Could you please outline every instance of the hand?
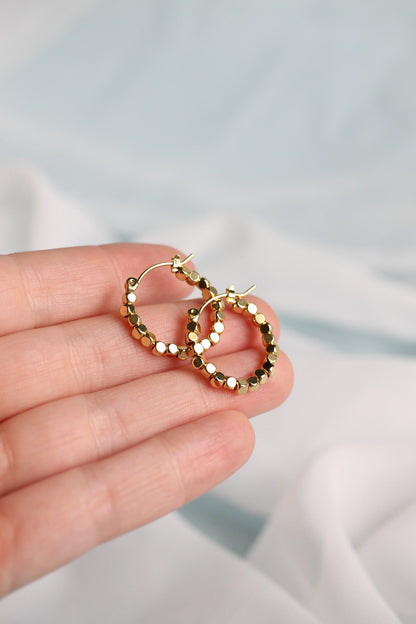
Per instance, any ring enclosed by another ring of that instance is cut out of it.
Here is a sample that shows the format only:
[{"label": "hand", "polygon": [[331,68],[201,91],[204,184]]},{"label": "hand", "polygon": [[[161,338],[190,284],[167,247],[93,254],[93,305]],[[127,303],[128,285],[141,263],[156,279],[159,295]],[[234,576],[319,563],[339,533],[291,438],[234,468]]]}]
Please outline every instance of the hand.
[{"label": "hand", "polygon": [[[0,591],[2,595],[78,557],[96,545],[153,520],[207,491],[238,469],[251,455],[255,438],[247,417],[270,409],[285,400],[292,386],[292,368],[283,353],[278,361],[276,375],[255,392],[240,396],[228,390],[215,389],[188,364],[171,357],[157,357],[132,338],[130,328],[118,312],[126,278],[174,255],[175,250],[152,245],[122,244],[35,252],[0,257]],[[161,268],[147,277],[139,287],[137,309],[148,326],[160,338],[183,344],[185,314],[192,302],[180,299],[190,293],[190,286],[174,278],[168,268]],[[226,317],[226,331],[210,356],[220,369],[229,374],[245,375],[259,366],[259,339],[252,326],[231,311]],[[259,306],[277,332],[278,322],[268,306],[260,301]]]}]

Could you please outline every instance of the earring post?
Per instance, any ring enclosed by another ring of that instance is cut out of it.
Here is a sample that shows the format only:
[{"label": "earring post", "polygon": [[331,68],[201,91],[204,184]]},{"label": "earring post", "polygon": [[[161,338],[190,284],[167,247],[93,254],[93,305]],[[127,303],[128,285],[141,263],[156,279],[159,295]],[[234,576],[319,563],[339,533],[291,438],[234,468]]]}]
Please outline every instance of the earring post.
[{"label": "earring post", "polygon": [[[233,288],[232,285],[225,293],[221,293],[216,295],[212,297],[203,304],[199,310],[198,314],[195,318],[199,319],[202,313],[208,305],[217,300],[224,298],[228,299],[230,295],[229,290]],[[256,285],[252,285],[252,286],[242,293],[237,293],[233,292],[233,298],[243,298],[250,293],[256,288]]]}]

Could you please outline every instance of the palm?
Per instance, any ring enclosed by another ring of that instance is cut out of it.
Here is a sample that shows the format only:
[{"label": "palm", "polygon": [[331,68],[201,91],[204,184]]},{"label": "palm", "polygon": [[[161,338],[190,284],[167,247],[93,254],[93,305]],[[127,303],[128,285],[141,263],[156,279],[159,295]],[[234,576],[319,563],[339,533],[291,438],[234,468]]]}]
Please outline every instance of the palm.
[{"label": "palm", "polygon": [[[283,401],[291,389],[292,371],[284,355],[279,362],[278,374],[256,393],[241,397],[230,392],[213,389],[187,365],[173,358],[156,358],[135,342],[117,313],[125,277],[163,259],[172,257],[174,250],[150,245],[115,245],[20,254],[0,257],[0,399],[0,594],[6,593],[75,558],[100,543],[157,518],[211,488],[236,470],[251,454],[254,434],[246,417],[266,410]],[[140,290],[140,311],[159,335],[181,340],[183,318],[190,301],[181,301],[190,288],[162,271],[156,280],[145,280]],[[259,360],[257,351],[247,347],[249,329],[230,313],[223,339],[215,350],[215,360],[224,369],[249,369]],[[273,324],[274,314],[262,303],[262,307]]]}]

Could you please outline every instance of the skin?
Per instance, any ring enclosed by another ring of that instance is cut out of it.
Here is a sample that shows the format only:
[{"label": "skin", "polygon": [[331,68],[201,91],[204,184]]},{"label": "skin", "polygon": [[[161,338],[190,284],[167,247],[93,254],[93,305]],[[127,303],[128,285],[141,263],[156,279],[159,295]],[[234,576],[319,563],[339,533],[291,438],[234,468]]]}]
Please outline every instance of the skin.
[{"label": "skin", "polygon": [[[0,596],[5,594],[74,559],[99,544],[149,522],[177,508],[223,481],[246,462],[254,448],[254,434],[248,418],[277,406],[285,400],[293,385],[293,371],[285,354],[280,355],[276,374],[255,392],[240,396],[228,390],[214,388],[188,364],[171,357],[156,357],[131,337],[131,329],[118,312],[126,278],[157,262],[169,260],[178,250],[155,245],[118,244],[14,254],[0,258]],[[200,306],[200,300],[182,301],[190,292],[190,286],[174,278],[168,268],[160,268],[144,279],[139,288],[136,309],[149,328],[159,339],[183,344],[185,313],[193,305]],[[258,329],[226,307],[226,331],[208,357],[225,373],[243,377],[258,367],[263,349]],[[278,337],[278,319],[266,303],[250,296],[272,325]]]}]

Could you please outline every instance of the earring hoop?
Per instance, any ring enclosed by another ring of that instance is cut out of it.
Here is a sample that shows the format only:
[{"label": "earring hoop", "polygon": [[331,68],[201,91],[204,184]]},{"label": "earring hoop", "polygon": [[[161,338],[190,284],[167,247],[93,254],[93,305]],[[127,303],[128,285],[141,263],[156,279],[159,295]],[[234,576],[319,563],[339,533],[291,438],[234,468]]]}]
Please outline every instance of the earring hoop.
[{"label": "earring hoop", "polygon": [[254,391],[275,373],[275,366],[280,353],[280,349],[276,342],[272,327],[263,314],[259,312],[256,305],[247,301],[245,297],[254,290],[254,285],[242,293],[235,293],[235,286],[230,286],[225,293],[216,294],[204,303],[193,318],[197,323],[205,308],[214,302],[225,298],[227,302],[231,304],[235,311],[246,314],[261,331],[263,342],[266,347],[265,357],[262,365],[246,378],[237,378],[233,376],[227,376],[217,370],[215,365],[211,362],[207,362],[195,349],[199,343],[199,336],[192,336],[191,344],[193,353],[192,366],[199,372],[209,379],[212,386],[219,388],[224,388],[234,391],[238,394],[244,394],[250,391]]},{"label": "earring hoop", "polygon": [[141,342],[143,346],[150,347],[155,355],[167,355],[174,356],[180,359],[186,359],[191,351],[193,338],[198,337],[200,332],[200,325],[194,319],[198,311],[195,307],[188,310],[189,321],[187,327],[187,344],[179,346],[174,343],[167,343],[156,338],[155,334],[148,330],[147,326],[143,324],[135,306],[137,299],[136,291],[144,277],[153,270],[160,267],[169,266],[179,280],[186,281],[189,285],[198,287],[201,291],[203,297],[212,307],[211,319],[213,322],[209,335],[198,343],[197,351],[200,355],[214,344],[219,343],[220,335],[224,330],[223,319],[224,321],[223,302],[217,300],[217,290],[212,286],[207,278],[201,277],[199,273],[186,267],[186,263],[194,257],[193,252],[182,260],[177,253],[170,261],[157,263],[147,268],[138,278],[130,277],[126,280],[123,298],[123,304],[120,309],[121,316],[127,318],[132,330],[133,337]]}]

